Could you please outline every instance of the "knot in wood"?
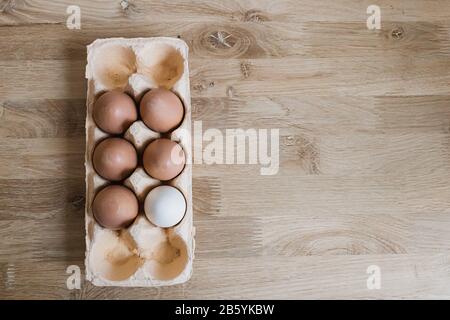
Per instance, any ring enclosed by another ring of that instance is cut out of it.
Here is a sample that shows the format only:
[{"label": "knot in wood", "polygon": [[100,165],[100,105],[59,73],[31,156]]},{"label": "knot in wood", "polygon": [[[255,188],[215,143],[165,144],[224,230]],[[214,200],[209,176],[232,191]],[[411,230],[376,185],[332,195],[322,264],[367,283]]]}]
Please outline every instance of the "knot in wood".
[{"label": "knot in wood", "polygon": [[399,28],[394,29],[391,34],[393,39],[402,39],[404,36],[404,31],[402,27],[397,27]]}]

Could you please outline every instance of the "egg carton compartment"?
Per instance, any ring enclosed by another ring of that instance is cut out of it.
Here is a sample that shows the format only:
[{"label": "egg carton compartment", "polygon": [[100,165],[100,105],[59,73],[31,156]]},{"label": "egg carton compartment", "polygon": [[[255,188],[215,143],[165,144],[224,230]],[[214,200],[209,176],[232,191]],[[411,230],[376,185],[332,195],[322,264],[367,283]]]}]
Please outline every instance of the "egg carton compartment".
[{"label": "egg carton compartment", "polygon": [[[129,39],[121,38],[99,39],[88,45],[86,76],[88,81],[86,131],[86,154],[85,158],[86,176],[86,254],[85,263],[87,280],[98,286],[161,286],[179,284],[187,281],[191,277],[195,243],[194,239],[195,231],[193,224],[192,197],[192,176],[191,113],[188,61],[188,48],[184,41],[172,38],[158,37]],[[134,145],[140,159],[146,146],[154,140],[164,136],[180,144],[186,156],[186,163],[182,172],[172,180],[165,182],[154,179],[143,169],[141,160],[132,174],[121,183],[135,193],[139,201],[140,211],[132,225],[119,231],[115,231],[104,228],[95,221],[92,210],[92,202],[97,192],[111,183],[97,174],[93,167],[92,157],[95,146],[102,140],[111,136],[97,127],[92,116],[94,102],[105,91],[116,90],[125,92],[135,99],[137,108],[141,98],[147,91],[159,87],[169,89],[178,95],[184,105],[184,117],[180,125],[171,133],[162,135],[149,129],[141,120],[135,121],[122,136]],[[150,190],[162,184],[171,185],[181,191],[186,201],[186,211],[182,220],[172,228],[161,228],[154,225],[147,219],[143,211],[143,201]]]}]

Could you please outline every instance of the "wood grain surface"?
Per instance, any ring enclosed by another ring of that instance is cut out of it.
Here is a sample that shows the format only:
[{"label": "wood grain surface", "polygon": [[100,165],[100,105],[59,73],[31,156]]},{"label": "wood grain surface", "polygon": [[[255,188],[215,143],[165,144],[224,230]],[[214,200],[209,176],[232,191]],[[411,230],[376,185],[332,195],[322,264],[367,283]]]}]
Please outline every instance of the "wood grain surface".
[{"label": "wood grain surface", "polygon": [[[265,0],[87,1],[1,0],[0,11],[0,298],[62,299],[271,298],[305,299],[320,298],[429,298],[450,299],[450,0],[369,0],[281,1]],[[193,165],[194,221],[197,228],[194,276],[187,284],[160,288],[100,288],[82,280],[81,290],[69,290],[66,285],[68,265],[84,266],[84,142],[86,45],[98,37],[132,37],[170,36],[183,38],[190,47],[191,89],[194,121],[203,120],[203,128],[280,128],[280,170],[276,176],[260,176],[259,165]],[[381,6],[381,30],[366,29],[366,8],[372,3]],[[77,4],[81,9],[81,31],[66,28],[66,6]],[[381,272],[381,289],[369,290],[366,285],[369,265],[379,265]]]}]

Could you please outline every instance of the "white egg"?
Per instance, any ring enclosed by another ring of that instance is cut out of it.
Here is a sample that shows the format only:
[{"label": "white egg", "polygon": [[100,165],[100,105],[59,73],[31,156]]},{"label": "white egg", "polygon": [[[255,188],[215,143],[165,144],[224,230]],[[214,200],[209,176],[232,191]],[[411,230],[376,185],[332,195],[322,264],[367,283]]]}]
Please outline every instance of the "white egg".
[{"label": "white egg", "polygon": [[182,193],[177,188],[163,185],[165,186],[159,186],[151,190],[145,199],[144,208],[145,214],[150,221],[157,226],[164,228],[172,227],[181,221],[184,216],[186,209],[186,201]]}]

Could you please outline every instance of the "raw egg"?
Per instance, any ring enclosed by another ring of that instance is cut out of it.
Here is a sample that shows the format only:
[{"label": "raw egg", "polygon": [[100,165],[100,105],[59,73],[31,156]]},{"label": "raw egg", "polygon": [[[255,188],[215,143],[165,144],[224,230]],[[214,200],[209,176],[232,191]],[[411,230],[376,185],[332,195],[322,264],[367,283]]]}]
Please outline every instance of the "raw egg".
[{"label": "raw egg", "polygon": [[125,93],[116,91],[110,91],[101,95],[95,103],[93,110],[93,118],[98,127],[104,131],[111,134],[122,134],[135,120],[136,122],[138,116],[136,107],[133,99]]},{"label": "raw egg", "polygon": [[164,133],[172,130],[180,124],[183,118],[184,112],[183,104],[176,94],[169,90],[161,88],[153,89],[144,95],[140,103],[140,112],[142,119],[147,126],[154,131]]},{"label": "raw egg", "polygon": [[163,138],[157,139],[149,144],[144,151],[143,156],[143,165],[146,172],[153,178],[164,181],[170,180],[174,178],[183,170],[185,163],[185,153],[179,144],[168,139]]},{"label": "raw egg", "polygon": [[150,221],[157,226],[164,228],[172,227],[177,224],[183,219],[186,209],[186,201],[182,193],[178,189],[171,186],[162,185],[155,188],[150,191],[145,200],[144,207],[145,214]]},{"label": "raw egg", "polygon": [[94,199],[92,206],[93,215],[99,224],[106,228],[114,230],[125,228],[133,222],[138,213],[138,201],[133,192],[124,186],[116,185],[110,185],[98,192]]},{"label": "raw egg", "polygon": [[119,181],[125,179],[133,172],[137,165],[137,155],[134,146],[126,140],[121,138],[107,138],[99,143],[96,147],[93,154],[93,162],[94,168],[99,175],[108,180],[115,181]]}]

